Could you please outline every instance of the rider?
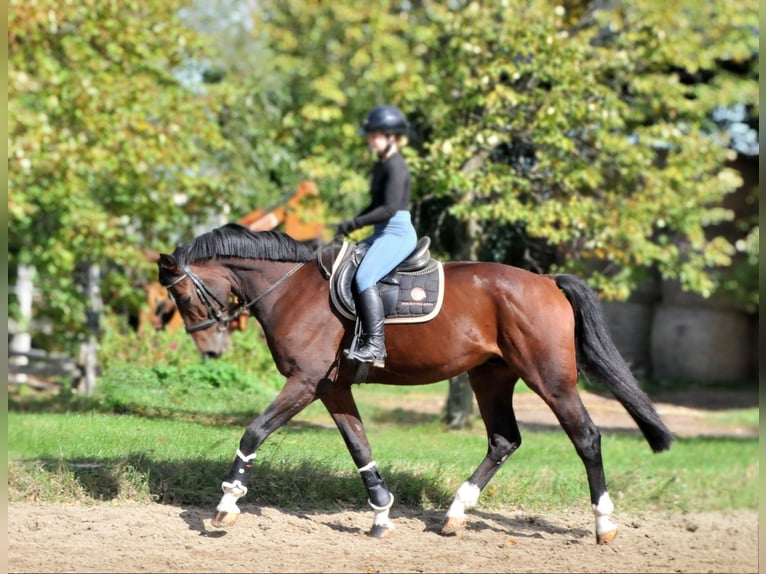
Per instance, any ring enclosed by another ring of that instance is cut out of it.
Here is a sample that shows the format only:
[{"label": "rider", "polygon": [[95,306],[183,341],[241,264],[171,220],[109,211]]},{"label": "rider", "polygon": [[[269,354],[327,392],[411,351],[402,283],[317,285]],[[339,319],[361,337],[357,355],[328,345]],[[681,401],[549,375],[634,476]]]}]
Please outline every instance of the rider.
[{"label": "rider", "polygon": [[378,158],[373,169],[370,189],[371,203],[354,218],[338,224],[337,233],[345,235],[366,225],[374,225],[374,232],[363,240],[369,247],[358,268],[355,278],[358,296],[357,307],[363,330],[366,336],[363,346],[355,351],[345,350],[346,357],[362,362],[371,362],[376,366],[383,367],[386,356],[384,334],[384,310],[377,283],[410,254],[416,246],[417,238],[409,210],[410,184],[409,170],[400,150],[406,143],[407,121],[402,112],[394,106],[380,105],[369,112],[361,129],[361,134],[366,135],[369,148]]}]

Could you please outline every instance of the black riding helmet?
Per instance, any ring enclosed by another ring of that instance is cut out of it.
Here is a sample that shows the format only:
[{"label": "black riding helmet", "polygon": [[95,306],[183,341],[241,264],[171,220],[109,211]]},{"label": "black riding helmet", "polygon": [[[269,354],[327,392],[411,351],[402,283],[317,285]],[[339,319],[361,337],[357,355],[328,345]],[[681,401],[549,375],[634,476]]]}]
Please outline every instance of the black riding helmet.
[{"label": "black riding helmet", "polygon": [[396,134],[402,135],[407,133],[408,125],[405,116],[397,107],[389,105],[382,105],[376,107],[368,114],[363,123],[360,133],[363,135],[367,135],[371,133]]}]

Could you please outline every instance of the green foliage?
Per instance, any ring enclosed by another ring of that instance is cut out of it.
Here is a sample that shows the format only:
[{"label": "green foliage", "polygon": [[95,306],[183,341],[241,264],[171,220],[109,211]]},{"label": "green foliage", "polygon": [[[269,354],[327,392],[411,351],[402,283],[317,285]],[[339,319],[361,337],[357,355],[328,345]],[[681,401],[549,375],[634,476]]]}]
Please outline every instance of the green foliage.
[{"label": "green foliage", "polygon": [[[656,269],[667,279],[678,279],[684,287],[708,296],[721,286],[714,269],[728,267],[736,250],[729,239],[709,233],[712,225],[731,219],[731,213],[720,205],[742,182],[724,163],[733,156],[726,148],[728,136],[711,120],[714,108],[740,102],[757,117],[757,5],[751,1],[736,8],[724,0],[703,5],[697,3],[625,2],[607,9],[591,3],[576,3],[572,14],[544,3],[471,2],[450,6],[428,3],[404,7],[387,3],[374,9],[361,2],[327,4],[264,3],[260,33],[270,45],[274,64],[295,83],[285,120],[295,142],[322,142],[297,153],[306,172],[335,186],[345,197],[362,189],[347,142],[363,114],[373,104],[387,101],[402,106],[413,122],[414,150],[410,150],[421,231],[440,237],[450,220],[463,223],[450,232],[459,235],[452,255],[495,258],[543,271],[570,271],[590,276],[592,284],[609,298],[625,298],[649,270]],[[339,74],[335,62],[345,62]]]},{"label": "green foliage", "polygon": [[11,269],[21,262],[36,267],[35,286],[45,295],[36,306],[36,314],[51,321],[60,342],[71,344],[85,329],[85,305],[80,274],[85,264],[99,264],[103,272],[102,296],[112,308],[134,306],[140,294],[133,282],[147,278],[150,268],[142,250],[149,246],[168,245],[220,208],[226,177],[211,160],[229,145],[220,135],[216,118],[222,97],[216,87],[187,81],[189,67],[204,60],[205,50],[198,37],[175,16],[183,2],[104,2],[81,0],[74,2],[12,2],[9,12],[9,229]]},{"label": "green foliage", "polygon": [[238,217],[254,210],[271,205],[288,192],[292,192],[305,176],[296,168],[299,161],[290,130],[284,125],[285,110],[289,108],[293,87],[287,75],[275,72],[274,57],[268,44],[261,35],[254,33],[254,27],[260,27],[254,5],[235,0],[193,0],[183,11],[183,21],[210,40],[217,50],[205,73],[208,80],[226,93],[225,101],[217,116],[221,133],[229,145],[215,157],[216,164],[227,174],[228,184],[224,198],[229,212]]},{"label": "green foliage", "polygon": [[183,329],[146,332],[136,332],[119,328],[119,319],[112,317],[111,322],[107,322],[99,351],[99,363],[106,374],[114,368],[144,367],[148,369],[161,368],[166,370],[190,368],[201,365],[210,365],[206,369],[237,369],[250,374],[267,374],[272,373],[281,381],[276,385],[281,385],[282,377],[278,374],[261,329],[255,322],[247,330],[231,333],[231,347],[220,361],[204,361],[190,336]]},{"label": "green foliage", "polygon": [[[562,8],[551,9],[542,3],[518,4],[511,11],[497,3],[471,3],[461,10],[443,9],[439,23],[440,50],[429,51],[426,57],[428,94],[408,93],[406,105],[433,119],[425,154],[414,161],[422,190],[448,200],[449,212],[459,220],[477,222],[484,232],[468,239],[481,243],[494,235],[485,230],[515,229],[528,239],[554,246],[557,255],[550,271],[568,271],[591,276],[591,283],[607,297],[625,298],[647,270],[657,268],[664,278],[681,280],[683,287],[709,296],[717,287],[711,268],[730,266],[735,249],[728,239],[706,233],[711,225],[730,219],[732,214],[720,206],[723,199],[743,182],[724,162],[733,155],[725,148],[726,136],[711,121],[714,108],[732,103],[732,90],[757,113],[757,8],[753,1],[740,6],[737,19],[729,19],[730,3],[675,3],[671,9],[662,2],[624,2],[611,8],[594,8],[573,27]],[[691,81],[688,76],[703,71],[713,78],[708,81]],[[746,68],[744,73],[729,73],[722,61]],[[539,262],[522,259],[519,263],[535,268]]]},{"label": "green foliage", "polygon": [[203,360],[190,338],[182,329],[174,332],[161,331],[147,335],[130,333],[119,334],[112,329],[106,331],[100,351],[100,360],[103,370],[95,396],[96,408],[110,412],[133,412],[185,418],[193,413],[205,413],[208,418],[218,412],[234,420],[241,420],[264,408],[284,383],[284,378],[277,371],[269,350],[259,329],[253,328],[233,334],[232,348],[220,360]]},{"label": "green foliage", "polygon": [[760,265],[759,248],[759,228],[756,222],[752,227],[747,223],[745,227],[746,234],[743,238],[736,241],[735,245],[739,256],[736,264],[730,267],[717,270],[717,276],[720,287],[720,292],[741,303],[748,312],[757,313],[759,308]]},{"label": "green foliage", "polygon": [[359,133],[361,122],[371,108],[383,102],[401,103],[405,93],[418,85],[421,66],[418,58],[413,57],[411,39],[405,32],[410,26],[420,31],[416,17],[392,2],[367,3],[358,1],[326,3],[279,0],[259,3],[260,10],[256,13],[254,27],[258,40],[268,49],[271,75],[282,79],[279,94],[270,93],[269,102],[278,102],[280,121],[278,128],[270,135],[296,160],[295,168],[319,183],[325,201],[336,210],[348,213],[358,210],[368,202],[366,174],[371,160],[366,151],[366,143]]}]

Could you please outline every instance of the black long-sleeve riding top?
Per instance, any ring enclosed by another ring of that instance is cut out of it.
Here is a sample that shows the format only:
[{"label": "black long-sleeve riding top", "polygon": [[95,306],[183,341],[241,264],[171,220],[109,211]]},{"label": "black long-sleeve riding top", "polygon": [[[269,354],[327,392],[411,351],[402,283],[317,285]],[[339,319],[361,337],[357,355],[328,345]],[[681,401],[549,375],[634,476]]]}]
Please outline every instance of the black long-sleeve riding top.
[{"label": "black long-sleeve riding top", "polygon": [[406,163],[399,151],[395,153],[374,165],[371,183],[372,202],[354,220],[359,227],[385,222],[393,216],[397,211],[409,209],[410,191],[410,174]]}]

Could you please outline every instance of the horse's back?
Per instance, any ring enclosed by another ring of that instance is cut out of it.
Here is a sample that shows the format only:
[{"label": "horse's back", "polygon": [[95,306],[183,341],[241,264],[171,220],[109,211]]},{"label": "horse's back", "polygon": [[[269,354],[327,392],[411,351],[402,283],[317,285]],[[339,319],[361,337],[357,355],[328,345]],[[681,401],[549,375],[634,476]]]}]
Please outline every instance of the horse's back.
[{"label": "horse's back", "polygon": [[493,359],[501,359],[507,364],[509,380],[530,375],[536,363],[550,359],[559,364],[573,365],[574,347],[573,313],[570,305],[551,278],[499,263],[477,262],[450,262],[444,264],[445,287],[443,304],[438,315],[425,323],[390,325],[386,328],[388,357],[387,364],[397,375],[398,384],[422,384],[424,376],[433,381],[446,379],[481,365],[492,363]]},{"label": "horse's back", "polygon": [[551,276],[538,274],[524,269],[500,263],[486,262],[466,262],[458,261],[445,264],[445,287],[454,297],[460,292],[470,297],[485,297],[516,306],[542,305],[556,310],[569,307],[567,300]]}]

